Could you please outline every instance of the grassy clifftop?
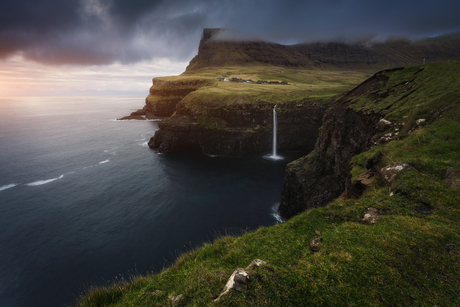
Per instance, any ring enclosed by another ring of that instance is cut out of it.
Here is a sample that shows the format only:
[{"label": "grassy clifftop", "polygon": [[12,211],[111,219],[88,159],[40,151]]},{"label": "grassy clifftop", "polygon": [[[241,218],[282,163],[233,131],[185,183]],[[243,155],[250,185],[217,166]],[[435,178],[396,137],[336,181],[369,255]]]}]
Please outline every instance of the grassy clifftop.
[{"label": "grassy clifftop", "polygon": [[[368,71],[313,71],[301,69],[290,69],[283,67],[278,67],[258,65],[242,66],[215,67],[185,72],[179,76],[155,78],[146,102],[153,108],[165,101],[164,96],[160,96],[162,91],[172,91],[167,99],[179,98],[174,105],[180,101],[188,107],[197,109],[209,106],[224,106],[238,102],[253,103],[264,101],[271,103],[281,103],[305,100],[309,98],[319,101],[324,100],[350,89],[370,75]],[[264,84],[233,82],[217,81],[216,77],[250,79],[255,82],[259,80],[284,82],[288,85],[274,84]],[[172,92],[188,89],[194,89],[185,95],[180,95]]]},{"label": "grassy clifftop", "polygon": [[[406,123],[391,141],[380,143],[380,137],[395,132],[393,126],[375,136],[376,145],[370,150],[356,155],[351,162],[352,172],[357,175],[363,171],[368,160],[374,161],[376,170],[396,161],[408,163],[411,167],[399,172],[389,188],[378,171],[373,185],[365,190],[361,198],[354,200],[337,199],[325,207],[301,213],[285,223],[269,227],[264,227],[240,237],[224,237],[181,256],[174,265],[158,274],[146,277],[136,277],[103,289],[94,288],[79,301],[79,306],[169,306],[172,296],[181,294],[179,306],[410,306],[454,306],[460,303],[460,189],[458,177],[460,170],[460,62],[384,71],[389,80],[377,90],[365,96],[356,96],[350,108],[359,112],[377,112],[395,123]],[[232,272],[238,267],[245,267],[255,258],[267,261],[269,265],[250,269],[250,283],[246,292],[231,291],[218,302],[212,302],[219,295]],[[380,214],[375,224],[364,224],[362,219],[370,207]],[[311,240],[319,237],[323,239],[319,251],[313,252],[309,247]],[[415,119],[425,118],[424,124],[416,124]],[[449,168],[451,176],[447,183],[444,179]]]}]

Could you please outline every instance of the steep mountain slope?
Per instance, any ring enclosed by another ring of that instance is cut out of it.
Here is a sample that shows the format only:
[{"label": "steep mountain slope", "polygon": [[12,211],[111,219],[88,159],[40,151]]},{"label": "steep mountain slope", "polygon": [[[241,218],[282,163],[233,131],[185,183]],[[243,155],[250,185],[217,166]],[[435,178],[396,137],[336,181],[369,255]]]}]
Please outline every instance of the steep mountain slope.
[{"label": "steep mountain slope", "polygon": [[425,61],[427,63],[446,62],[450,60],[460,59],[460,32],[445,35],[437,37],[412,41],[400,39],[377,43],[355,43],[351,44],[340,42],[326,42],[308,43],[293,45],[283,45],[261,40],[247,38],[241,42],[225,34],[230,30],[222,29],[204,29],[197,56],[189,64],[187,71],[195,70],[206,67],[221,67],[219,66],[257,64],[293,67],[308,69],[346,69],[361,70],[365,69],[374,71],[386,68],[421,64]]}]

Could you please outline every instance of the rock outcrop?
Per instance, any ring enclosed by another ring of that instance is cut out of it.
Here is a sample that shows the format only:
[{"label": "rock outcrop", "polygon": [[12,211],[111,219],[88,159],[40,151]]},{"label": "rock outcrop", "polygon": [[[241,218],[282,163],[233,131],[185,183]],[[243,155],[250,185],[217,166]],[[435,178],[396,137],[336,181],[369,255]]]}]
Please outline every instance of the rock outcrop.
[{"label": "rock outcrop", "polygon": [[155,119],[159,118],[152,113],[147,107],[148,106],[144,106],[144,108],[133,112],[128,116],[125,116],[121,118],[117,119],[118,120],[144,120],[151,119]]},{"label": "rock outcrop", "polygon": [[410,167],[407,163],[401,162],[396,162],[392,164],[387,166],[386,166],[380,170],[383,179],[385,183],[389,188],[395,179],[398,173],[405,169]]},{"label": "rock outcrop", "polygon": [[243,292],[246,291],[251,280],[250,275],[250,271],[254,268],[268,265],[268,263],[264,261],[259,259],[255,259],[245,268],[237,268],[232,274],[228,280],[221,294],[213,301],[215,302],[219,301],[221,297],[225,295],[232,289],[233,289],[239,292]]}]

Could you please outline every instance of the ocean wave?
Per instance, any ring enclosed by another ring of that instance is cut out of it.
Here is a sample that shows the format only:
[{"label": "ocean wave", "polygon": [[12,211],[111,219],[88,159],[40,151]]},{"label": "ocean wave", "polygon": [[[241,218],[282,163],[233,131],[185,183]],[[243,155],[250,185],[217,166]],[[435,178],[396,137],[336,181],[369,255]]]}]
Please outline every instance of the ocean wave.
[{"label": "ocean wave", "polygon": [[104,153],[107,153],[111,155],[117,155],[117,152],[115,151],[117,148],[118,147],[114,147],[109,149],[104,150]]},{"label": "ocean wave", "polygon": [[0,187],[0,191],[6,190],[7,189],[12,188],[18,185],[18,184],[13,183],[11,184],[10,184],[3,186]]},{"label": "ocean wave", "polygon": [[99,164],[104,164],[109,162],[111,160],[109,159],[99,162]]},{"label": "ocean wave", "polygon": [[148,141],[144,142],[138,144],[143,147],[148,147],[148,142],[146,142]]},{"label": "ocean wave", "polygon": [[26,184],[28,186],[37,186],[46,184],[52,182],[56,180],[61,179],[64,177],[64,174],[60,176],[59,177],[45,180],[41,180]]}]

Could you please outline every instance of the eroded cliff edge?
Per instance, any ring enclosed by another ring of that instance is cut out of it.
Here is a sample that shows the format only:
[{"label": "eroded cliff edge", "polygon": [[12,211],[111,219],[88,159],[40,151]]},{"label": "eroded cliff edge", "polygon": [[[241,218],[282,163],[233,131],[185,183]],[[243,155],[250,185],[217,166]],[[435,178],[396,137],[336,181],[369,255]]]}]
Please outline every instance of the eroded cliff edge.
[{"label": "eroded cliff edge", "polygon": [[325,114],[314,151],[307,156],[287,165],[279,210],[282,215],[287,218],[309,209],[323,206],[338,197],[343,193],[351,195],[354,191],[351,184],[350,161],[353,156],[370,147],[372,136],[376,133],[375,126],[382,115],[377,113],[366,113],[348,108],[355,98],[368,95],[378,89],[382,83],[386,83],[389,78],[380,72],[375,75],[336,101],[333,107]]},{"label": "eroded cliff edge", "polygon": [[[416,130],[430,125],[447,114],[458,114],[458,69],[460,61],[449,63],[404,67],[381,71],[338,99],[332,108],[327,111],[324,117],[318,140],[315,145],[315,150],[308,155],[289,164],[286,171],[279,210],[282,216],[289,218],[303,211],[313,208],[322,207],[338,197],[349,198],[359,197],[365,187],[356,178],[365,171],[379,172],[373,166],[379,164],[383,149],[382,145],[394,141],[403,140]],[[369,157],[358,163],[355,157],[369,151]]]},{"label": "eroded cliff edge", "polygon": [[[159,124],[159,129],[149,143],[149,147],[157,149],[162,153],[187,152],[197,151],[209,155],[227,157],[242,157],[269,150],[272,145],[272,120],[274,103],[262,101],[255,104],[247,102],[239,96],[238,101],[224,107],[219,104],[212,106],[208,105],[204,108],[194,109],[179,103],[176,108],[176,112],[172,117],[162,120]],[[300,150],[306,152],[310,151],[315,144],[324,111],[330,104],[322,102],[302,101],[303,102],[288,103],[277,106],[278,120],[278,148],[282,150]]]}]

